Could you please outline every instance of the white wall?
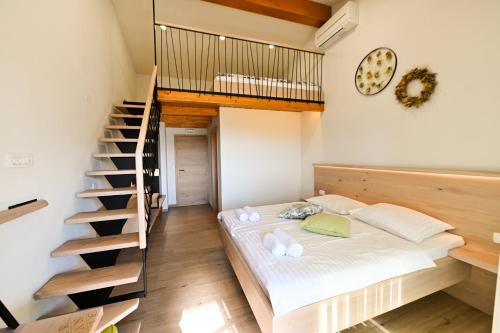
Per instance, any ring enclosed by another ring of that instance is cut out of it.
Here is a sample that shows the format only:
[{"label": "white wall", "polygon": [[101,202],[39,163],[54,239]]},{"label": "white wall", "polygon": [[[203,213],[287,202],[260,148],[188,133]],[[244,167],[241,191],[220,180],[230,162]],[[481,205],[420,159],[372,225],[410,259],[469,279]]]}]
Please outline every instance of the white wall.
[{"label": "white wall", "polygon": [[193,129],[181,128],[166,128],[166,150],[167,180],[167,197],[168,205],[173,205],[177,204],[176,195],[176,180],[175,157],[175,152],[174,139],[175,135],[207,135],[207,128],[197,128]]},{"label": "white wall", "polygon": [[148,75],[136,74],[136,91],[135,96],[136,94],[137,101],[141,101],[145,102],[146,101],[146,97],[149,87],[150,80],[152,75]]},{"label": "white wall", "polygon": [[[303,195],[312,194],[312,162],[325,162],[347,164],[481,170],[500,170],[500,140],[498,102],[500,67],[500,2],[496,0],[467,1],[445,0],[436,1],[430,0],[413,1],[407,0],[358,0],[360,23],[356,30],[331,48],[326,55],[324,66],[326,109],[323,115],[303,114]],[[353,82],[354,73],[360,61],[369,51],[381,45],[394,49],[398,57],[398,68],[392,83],[380,94],[369,97],[358,94]],[[408,111],[395,100],[394,89],[402,75],[416,66],[427,66],[437,73],[438,86],[430,101],[419,109]]]},{"label": "white wall", "polygon": [[301,117],[299,113],[261,110],[252,110],[229,108],[220,108],[220,164],[221,200],[222,209],[227,209],[249,205],[258,205],[292,201],[300,199],[301,155]]},{"label": "white wall", "polygon": [[75,199],[76,192],[89,188],[92,179],[84,177],[84,172],[92,168],[91,154],[98,150],[97,138],[103,134],[102,126],[107,120],[112,104],[135,96],[135,74],[111,2],[106,0],[45,0],[5,0],[0,2],[0,38],[2,45],[0,52],[0,97],[2,104],[0,115],[0,157],[3,161],[5,154],[34,154],[34,167],[22,169],[7,169],[2,162],[0,169],[0,211],[9,205],[33,198],[43,198],[49,201],[49,207],[0,226],[0,298],[21,322],[30,321],[60,306],[71,308],[75,306],[65,297],[43,301],[33,301],[33,295],[53,274],[84,266],[79,257],[50,258],[51,251],[69,239],[94,234],[90,226],[66,226],[63,219],[79,211],[95,208],[97,203],[89,199]]}]

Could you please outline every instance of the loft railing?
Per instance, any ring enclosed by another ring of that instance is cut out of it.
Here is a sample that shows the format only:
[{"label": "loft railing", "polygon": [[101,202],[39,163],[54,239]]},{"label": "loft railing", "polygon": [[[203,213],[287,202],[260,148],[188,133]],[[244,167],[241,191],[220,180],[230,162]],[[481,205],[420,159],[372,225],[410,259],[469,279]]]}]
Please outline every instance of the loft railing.
[{"label": "loft railing", "polygon": [[158,68],[158,84],[160,89],[180,91],[254,97],[270,99],[279,99],[292,101],[323,102],[322,79],[323,53],[228,36],[194,30],[178,26],[155,23],[155,55]]},{"label": "loft railing", "polygon": [[160,118],[160,107],[157,100],[157,89],[156,85],[157,69],[155,65],[150,81],[138,141],[135,154],[137,199],[138,216],[139,234],[140,248],[143,249],[147,247],[147,235],[151,222],[152,212],[153,190],[154,175],[158,164],[158,137]]}]

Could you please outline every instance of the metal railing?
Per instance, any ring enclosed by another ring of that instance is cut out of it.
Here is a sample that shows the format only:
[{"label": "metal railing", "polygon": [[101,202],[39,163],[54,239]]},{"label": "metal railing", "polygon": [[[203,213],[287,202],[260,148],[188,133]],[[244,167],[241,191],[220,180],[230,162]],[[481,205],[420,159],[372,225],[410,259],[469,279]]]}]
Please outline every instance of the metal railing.
[{"label": "metal railing", "polygon": [[156,58],[158,69],[158,84],[160,89],[239,96],[250,96],[260,98],[323,103],[322,80],[323,53],[283,46],[194,30],[177,26],[155,23],[155,36]]}]

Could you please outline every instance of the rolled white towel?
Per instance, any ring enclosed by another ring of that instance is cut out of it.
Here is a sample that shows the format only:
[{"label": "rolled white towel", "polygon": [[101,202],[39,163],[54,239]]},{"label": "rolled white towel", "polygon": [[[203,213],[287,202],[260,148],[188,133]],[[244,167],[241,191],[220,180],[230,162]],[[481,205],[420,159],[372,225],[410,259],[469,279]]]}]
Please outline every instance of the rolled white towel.
[{"label": "rolled white towel", "polygon": [[259,221],[260,217],[259,213],[252,208],[248,206],[245,206],[243,209],[246,213],[248,215],[248,219],[252,222],[256,222]]},{"label": "rolled white towel", "polygon": [[240,208],[235,210],[235,213],[240,222],[244,222],[248,221],[249,217],[249,215],[242,209]]},{"label": "rolled white towel", "polygon": [[296,257],[300,257],[303,253],[303,246],[299,243],[292,237],[285,232],[280,229],[275,229],[273,233],[278,239],[284,245],[286,249],[286,254],[287,256]]},{"label": "rolled white towel", "polygon": [[286,253],[286,248],[284,244],[272,233],[268,233],[264,235],[263,239],[263,243],[266,249],[268,249],[273,255],[278,256],[284,256]]}]

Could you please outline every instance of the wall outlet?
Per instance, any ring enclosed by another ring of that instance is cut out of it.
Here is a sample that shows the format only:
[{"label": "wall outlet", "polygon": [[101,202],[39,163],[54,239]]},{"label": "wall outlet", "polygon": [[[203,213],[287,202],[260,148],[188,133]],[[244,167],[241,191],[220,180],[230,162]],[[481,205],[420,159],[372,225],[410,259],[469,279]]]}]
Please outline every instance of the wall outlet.
[{"label": "wall outlet", "polygon": [[324,190],[319,190],[318,192],[320,196],[326,195],[326,191]]},{"label": "wall outlet", "polygon": [[6,155],[5,156],[5,166],[8,168],[23,168],[32,167],[34,164],[34,158],[32,154],[20,155],[14,155],[8,154]]}]

